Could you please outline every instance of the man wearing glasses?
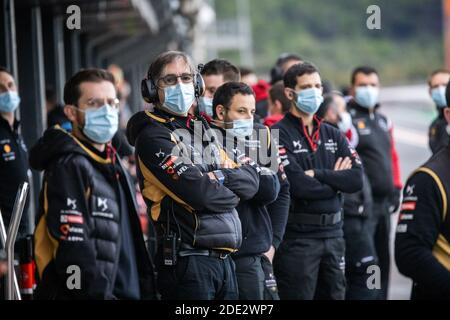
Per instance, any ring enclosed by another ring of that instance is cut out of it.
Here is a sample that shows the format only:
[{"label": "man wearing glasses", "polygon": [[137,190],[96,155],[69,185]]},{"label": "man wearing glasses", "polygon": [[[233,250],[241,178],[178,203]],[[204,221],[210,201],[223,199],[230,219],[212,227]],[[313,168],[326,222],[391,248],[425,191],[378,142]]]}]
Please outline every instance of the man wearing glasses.
[{"label": "man wearing glasses", "polygon": [[259,187],[258,166],[252,162],[235,163],[228,158],[219,143],[220,139],[215,139],[206,119],[201,116],[196,118],[187,114],[196,98],[203,94],[203,81],[187,55],[181,52],[169,51],[161,54],[154,60],[149,69],[147,78],[142,81],[142,95],[145,100],[154,105],[154,111],[143,111],[134,115],[128,123],[127,136],[130,144],[135,145],[138,176],[142,193],[147,204],[149,214],[155,223],[159,246],[155,261],[158,272],[158,287],[163,299],[198,299],[207,300],[238,299],[238,294],[234,264],[229,255],[239,249],[242,241],[241,224],[235,208],[241,200],[245,201],[254,197]]},{"label": "man wearing glasses", "polygon": [[40,196],[38,223],[35,232],[35,256],[40,278],[36,293],[37,299],[146,299],[154,297],[153,265],[146,249],[136,209],[134,192],[118,157],[110,142],[118,128],[118,103],[113,76],[104,70],[96,69],[86,69],[75,74],[66,84],[64,89],[65,113],[73,128],[71,134],[58,126],[48,129],[29,154],[31,167],[37,170],[44,170],[44,181]]}]

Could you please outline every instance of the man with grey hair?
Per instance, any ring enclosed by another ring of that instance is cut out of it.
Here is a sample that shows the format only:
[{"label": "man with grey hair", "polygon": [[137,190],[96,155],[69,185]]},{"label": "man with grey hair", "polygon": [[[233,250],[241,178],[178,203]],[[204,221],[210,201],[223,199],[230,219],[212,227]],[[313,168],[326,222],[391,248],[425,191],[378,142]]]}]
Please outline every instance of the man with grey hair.
[{"label": "man with grey hair", "polygon": [[[242,241],[241,224],[235,208],[241,200],[251,199],[259,189],[259,178],[256,166],[247,162],[237,166],[233,165],[219,145],[203,139],[203,134],[209,130],[208,122],[201,115],[197,118],[189,114],[189,110],[197,98],[203,94],[204,83],[187,55],[181,52],[169,51],[161,54],[154,60],[149,69],[147,78],[142,81],[142,93],[144,100],[155,105],[154,112],[143,111],[136,114],[130,119],[127,129],[127,136],[130,144],[135,146],[138,178],[143,195],[148,207],[148,211],[156,227],[159,246],[156,257],[159,290],[163,299],[188,299],[207,300],[238,299],[238,294],[234,263],[229,255],[239,249]],[[217,150],[213,154],[210,161],[202,156],[213,149]]]}]

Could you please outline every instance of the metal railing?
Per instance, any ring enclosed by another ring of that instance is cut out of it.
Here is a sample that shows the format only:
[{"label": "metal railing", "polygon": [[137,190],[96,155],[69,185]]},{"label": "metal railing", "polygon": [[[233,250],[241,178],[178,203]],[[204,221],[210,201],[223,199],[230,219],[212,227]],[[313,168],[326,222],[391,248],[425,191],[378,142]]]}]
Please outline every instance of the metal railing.
[{"label": "metal railing", "polygon": [[14,267],[14,246],[18,231],[29,188],[28,182],[25,182],[20,185],[15,201],[10,223],[7,234],[6,231],[1,213],[0,214],[0,240],[6,251],[7,257],[7,273],[5,289],[5,296],[7,300],[22,300]]}]

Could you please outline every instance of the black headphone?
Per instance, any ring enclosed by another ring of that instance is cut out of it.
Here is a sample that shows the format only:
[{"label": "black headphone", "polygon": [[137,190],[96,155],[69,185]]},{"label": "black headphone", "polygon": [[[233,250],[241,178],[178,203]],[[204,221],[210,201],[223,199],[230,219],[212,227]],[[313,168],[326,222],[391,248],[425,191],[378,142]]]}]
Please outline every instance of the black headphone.
[{"label": "black headphone", "polygon": [[[150,65],[149,71],[147,77],[141,81],[141,94],[144,100],[148,103],[159,103],[158,88],[155,83],[150,74],[151,67]],[[204,81],[200,73],[204,66],[203,64],[199,64],[197,68],[197,72],[194,72],[194,82],[193,82],[195,93],[195,97],[198,98],[203,95],[205,90],[205,86]]]}]

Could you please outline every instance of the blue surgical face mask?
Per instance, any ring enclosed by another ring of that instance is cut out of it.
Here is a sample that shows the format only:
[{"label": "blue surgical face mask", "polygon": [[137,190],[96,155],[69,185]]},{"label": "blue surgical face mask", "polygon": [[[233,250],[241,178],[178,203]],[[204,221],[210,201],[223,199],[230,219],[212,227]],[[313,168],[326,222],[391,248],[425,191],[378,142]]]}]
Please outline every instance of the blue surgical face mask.
[{"label": "blue surgical face mask", "polygon": [[177,115],[183,116],[187,114],[195,99],[195,92],[194,85],[191,83],[187,84],[183,83],[178,83],[177,85],[171,86],[164,88],[164,99],[163,106],[171,112]]},{"label": "blue surgical face mask", "polygon": [[320,89],[314,88],[310,88],[308,89],[304,89],[296,92],[297,96],[296,107],[301,111],[307,114],[315,114],[323,101],[322,93]]},{"label": "blue surgical face mask", "polygon": [[355,101],[361,106],[368,109],[374,108],[375,106],[378,102],[379,93],[379,89],[377,87],[371,86],[358,86],[355,90]]},{"label": "blue surgical face mask", "polygon": [[200,97],[198,101],[198,106],[199,112],[203,112],[210,116],[213,116],[213,99],[211,98],[204,97]]},{"label": "blue surgical face mask", "polygon": [[99,108],[83,110],[77,109],[85,113],[85,124],[83,128],[83,133],[91,140],[98,143],[107,143],[111,140],[118,129],[119,119],[118,109],[115,109],[108,105],[107,104]]},{"label": "blue surgical face mask", "polygon": [[446,95],[445,97],[446,87],[444,86],[439,86],[437,87],[432,89],[431,92],[431,96],[434,102],[437,106],[439,108],[443,108],[447,106]]},{"label": "blue surgical face mask", "polygon": [[17,92],[13,91],[8,91],[1,94],[0,95],[0,112],[14,112],[17,108],[20,102],[20,97],[19,97]]},{"label": "blue surgical face mask", "polygon": [[233,127],[225,130],[228,132],[232,135],[239,138],[243,138],[247,136],[251,136],[252,135],[253,125],[253,119],[239,119],[237,120],[233,120]]}]

